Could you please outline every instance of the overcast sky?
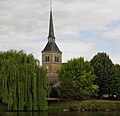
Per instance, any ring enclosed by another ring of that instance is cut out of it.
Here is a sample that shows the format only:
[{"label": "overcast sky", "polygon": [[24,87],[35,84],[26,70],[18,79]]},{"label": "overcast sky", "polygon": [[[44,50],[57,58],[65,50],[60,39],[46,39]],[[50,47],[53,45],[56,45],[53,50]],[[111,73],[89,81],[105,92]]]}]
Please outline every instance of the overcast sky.
[{"label": "overcast sky", "polygon": [[[87,60],[90,60],[93,56],[99,52],[106,52],[110,57],[114,63],[120,63],[120,0],[53,0],[53,6],[54,24],[55,30],[56,42],[58,46],[63,53],[63,62],[64,62],[74,57],[83,57]],[[49,0],[0,0],[0,51],[4,51],[8,50],[13,49],[21,50],[22,49],[28,53],[31,53],[37,58],[41,61],[41,52],[45,46],[47,42],[48,31],[49,15]]]}]

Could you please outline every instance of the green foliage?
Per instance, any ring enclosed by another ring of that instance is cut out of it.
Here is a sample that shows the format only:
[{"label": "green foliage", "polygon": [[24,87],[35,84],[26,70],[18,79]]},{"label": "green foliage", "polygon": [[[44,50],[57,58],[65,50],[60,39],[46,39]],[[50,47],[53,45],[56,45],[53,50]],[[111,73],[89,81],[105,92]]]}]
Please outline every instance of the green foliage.
[{"label": "green foliage", "polygon": [[85,96],[91,94],[89,93],[94,93],[97,89],[98,91],[98,86],[94,85],[93,82],[95,78],[95,75],[93,73],[93,68],[88,61],[84,61],[84,59],[82,58],[76,58],[78,59],[73,59],[69,61],[65,64],[62,67],[58,73],[59,79],[59,86],[58,88],[61,96],[65,98],[75,99],[79,99],[84,97]]},{"label": "green foliage", "polygon": [[114,77],[113,74],[114,76],[114,65],[109,57],[106,53],[97,53],[99,54],[95,55],[91,61],[92,66],[94,67],[94,72],[97,77],[95,80],[95,85],[96,83],[99,87],[99,91],[100,95],[105,93],[110,94],[112,93],[112,89]]},{"label": "green foliage", "polygon": [[0,100],[4,103],[8,105],[8,110],[46,110],[47,106],[46,95],[46,71],[42,68],[41,68],[39,64],[40,64],[39,61],[34,58],[32,54],[28,54],[28,55],[22,51],[16,52],[18,51],[12,50],[11,51],[5,52],[0,52],[0,93]]},{"label": "green foliage", "polygon": [[68,111],[76,111],[78,107],[76,106],[78,105],[72,104],[71,104],[68,109],[70,110]]},{"label": "green foliage", "polygon": [[83,111],[81,112],[90,111],[120,111],[120,101],[107,101],[103,100],[105,101],[101,100],[88,100],[84,101],[80,100],[80,101],[78,100],[76,101],[64,102],[52,105],[52,104],[48,106],[49,111],[64,111],[65,108],[65,110],[74,111]]},{"label": "green foliage", "polygon": [[117,95],[117,97],[120,97],[120,65],[119,64],[115,64],[117,65],[114,65],[114,77],[112,83],[113,81],[112,88],[112,94]]},{"label": "green foliage", "polygon": [[6,111],[7,109],[7,105],[4,104],[0,102],[0,113],[2,111]]},{"label": "green foliage", "polygon": [[84,101],[81,105],[80,103],[80,107],[79,105],[81,111],[119,111],[120,103],[120,102],[115,102],[111,101],[111,102],[106,101],[108,102],[103,101],[105,102],[97,101],[93,101],[89,102],[85,102],[84,104]]}]

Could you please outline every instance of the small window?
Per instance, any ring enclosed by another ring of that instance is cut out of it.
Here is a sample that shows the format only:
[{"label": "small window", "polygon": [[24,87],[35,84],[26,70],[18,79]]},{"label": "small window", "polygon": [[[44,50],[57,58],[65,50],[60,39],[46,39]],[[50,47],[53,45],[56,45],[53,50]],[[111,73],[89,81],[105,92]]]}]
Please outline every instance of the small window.
[{"label": "small window", "polygon": [[49,62],[49,56],[45,56],[45,62]]},{"label": "small window", "polygon": [[55,61],[56,63],[59,62],[59,57],[57,56],[55,56]]}]

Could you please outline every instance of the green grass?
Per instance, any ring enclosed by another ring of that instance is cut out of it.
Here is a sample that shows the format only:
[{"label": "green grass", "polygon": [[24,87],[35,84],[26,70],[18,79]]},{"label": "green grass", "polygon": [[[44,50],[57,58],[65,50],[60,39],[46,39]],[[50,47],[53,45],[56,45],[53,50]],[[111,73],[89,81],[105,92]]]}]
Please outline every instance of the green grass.
[{"label": "green grass", "polygon": [[[48,106],[48,111],[53,111],[51,112],[56,111],[82,111],[80,112],[87,111],[120,111],[120,101],[116,101],[100,100],[86,100],[80,101],[76,100],[75,102],[75,100],[73,101],[63,102],[51,104]],[[1,103],[0,104],[0,111],[7,111],[7,106]]]},{"label": "green grass", "polygon": [[49,106],[48,110],[51,111],[62,111],[66,109],[69,111],[120,111],[120,101],[115,101],[99,100],[87,100],[85,101],[71,101],[66,103],[66,102],[55,104],[53,104],[49,105]]},{"label": "green grass", "polygon": [[52,104],[48,106],[48,111],[65,111],[63,110],[75,111],[77,109],[77,105],[73,102],[71,101],[69,102],[64,102]]}]

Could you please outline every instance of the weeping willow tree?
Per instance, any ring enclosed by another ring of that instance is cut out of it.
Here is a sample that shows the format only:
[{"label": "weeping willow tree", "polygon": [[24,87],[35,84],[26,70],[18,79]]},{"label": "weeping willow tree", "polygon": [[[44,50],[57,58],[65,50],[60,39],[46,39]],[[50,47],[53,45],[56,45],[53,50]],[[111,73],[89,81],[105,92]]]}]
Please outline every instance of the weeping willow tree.
[{"label": "weeping willow tree", "polygon": [[8,106],[8,110],[46,110],[47,108],[47,103],[46,99],[47,93],[46,89],[47,83],[46,76],[46,72],[40,65],[39,61],[34,58],[32,54],[28,54],[28,56],[25,52],[21,51],[18,52],[14,50],[10,50],[12,51],[4,52],[0,52],[0,101],[1,101]]}]

